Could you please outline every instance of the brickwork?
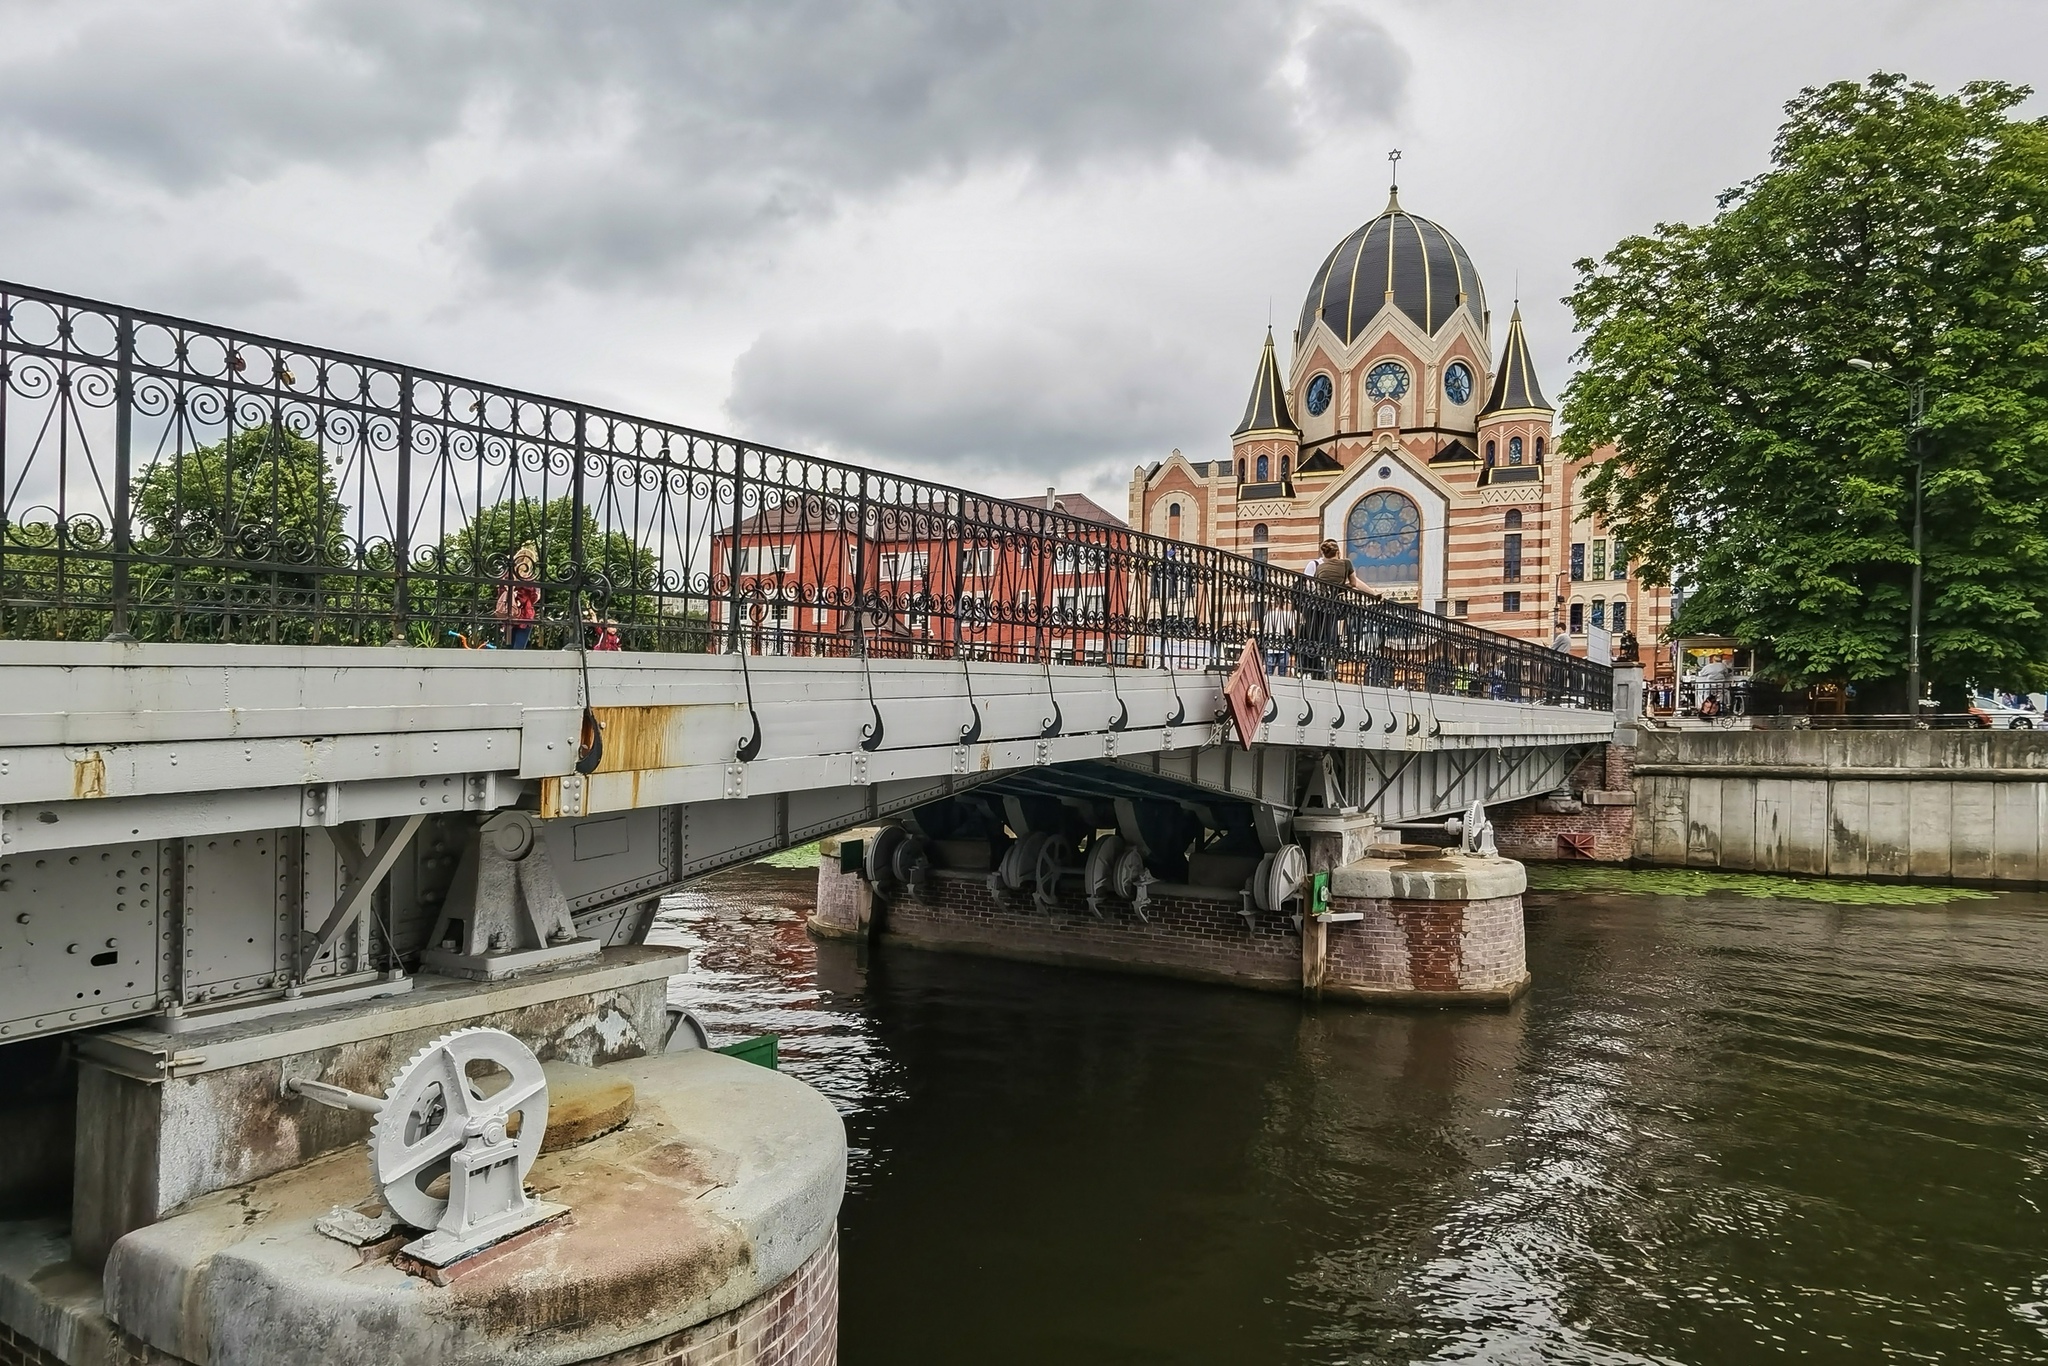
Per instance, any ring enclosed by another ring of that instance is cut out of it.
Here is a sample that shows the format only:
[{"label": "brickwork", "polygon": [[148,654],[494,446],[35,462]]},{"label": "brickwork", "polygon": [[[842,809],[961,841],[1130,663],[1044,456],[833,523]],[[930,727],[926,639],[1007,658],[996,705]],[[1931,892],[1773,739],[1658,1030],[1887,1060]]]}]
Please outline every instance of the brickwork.
[{"label": "brickwork", "polygon": [[[1059,896],[1051,913],[1039,909],[1028,895],[998,899],[980,879],[941,872],[919,890],[892,901],[881,922],[884,935],[912,944],[1043,962],[1145,972],[1275,990],[1299,991],[1303,972],[1301,936],[1287,917],[1260,914],[1248,927],[1234,902],[1178,896],[1155,897],[1141,922],[1127,907],[1112,907],[1097,919],[1079,897]],[[1518,992],[1527,981],[1520,897],[1471,902],[1337,898],[1332,910],[1362,913],[1362,920],[1330,923],[1326,928],[1322,990],[1326,995],[1385,1001],[1506,1000]]]},{"label": "brickwork", "polygon": [[771,1292],[706,1322],[625,1351],[591,1359],[585,1366],[834,1366],[837,1360],[839,1284],[837,1235]]},{"label": "brickwork", "polygon": [[1504,999],[1517,994],[1527,981],[1525,937],[1519,895],[1471,902],[1333,898],[1332,911],[1361,913],[1362,921],[1330,924],[1327,935],[1325,993],[1367,999]]},{"label": "brickwork", "polygon": [[1604,862],[1626,862],[1633,854],[1635,808],[1631,805],[1601,805],[1587,797],[1591,793],[1632,793],[1634,748],[1609,744],[1592,753],[1567,780],[1579,810],[1554,810],[1551,798],[1541,797],[1508,804],[1489,811],[1500,853],[1516,859],[1547,861],[1578,858]]},{"label": "brickwork", "polygon": [[1040,910],[1026,893],[1013,900],[994,898],[981,875],[952,875],[940,870],[919,890],[896,898],[882,914],[882,932],[887,936],[928,946],[981,951],[1008,957],[1072,965],[1110,967],[1257,986],[1294,987],[1300,982],[1300,938],[1286,919],[1266,914],[1248,929],[1235,903],[1177,897],[1154,897],[1142,922],[1126,907],[1106,908],[1103,919],[1093,915],[1080,895],[1061,895],[1052,914]]}]

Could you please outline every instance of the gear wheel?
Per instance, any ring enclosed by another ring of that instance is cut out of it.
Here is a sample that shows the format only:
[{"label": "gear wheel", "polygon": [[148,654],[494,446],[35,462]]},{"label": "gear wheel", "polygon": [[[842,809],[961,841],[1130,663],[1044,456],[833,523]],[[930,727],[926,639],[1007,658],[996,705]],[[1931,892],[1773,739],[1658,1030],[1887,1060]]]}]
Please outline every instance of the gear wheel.
[{"label": "gear wheel", "polygon": [[[387,1088],[385,1103],[372,1125],[369,1142],[371,1174],[390,1213],[408,1226],[436,1229],[447,1209],[447,1196],[428,1189],[450,1171],[450,1158],[472,1136],[496,1127],[510,1133],[512,1115],[520,1117],[513,1139],[518,1149],[518,1171],[522,1182],[539,1154],[548,1115],[547,1079],[533,1053],[513,1035],[495,1028],[471,1027],[456,1030],[425,1045],[401,1067]],[[500,1068],[511,1079],[486,1095],[473,1068]]]}]

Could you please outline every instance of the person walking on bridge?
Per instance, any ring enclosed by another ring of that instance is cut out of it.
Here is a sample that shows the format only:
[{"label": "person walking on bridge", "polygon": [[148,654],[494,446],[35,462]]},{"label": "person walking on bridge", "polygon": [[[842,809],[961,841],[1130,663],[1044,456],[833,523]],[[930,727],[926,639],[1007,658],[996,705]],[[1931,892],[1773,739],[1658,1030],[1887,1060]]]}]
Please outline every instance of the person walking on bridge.
[{"label": "person walking on bridge", "polygon": [[1337,590],[1361,588],[1355,568],[1335,539],[1325,539],[1320,546],[1320,558],[1310,562],[1305,571],[1320,590],[1307,594],[1303,615],[1309,647],[1308,670],[1318,677],[1330,678],[1337,639]]}]

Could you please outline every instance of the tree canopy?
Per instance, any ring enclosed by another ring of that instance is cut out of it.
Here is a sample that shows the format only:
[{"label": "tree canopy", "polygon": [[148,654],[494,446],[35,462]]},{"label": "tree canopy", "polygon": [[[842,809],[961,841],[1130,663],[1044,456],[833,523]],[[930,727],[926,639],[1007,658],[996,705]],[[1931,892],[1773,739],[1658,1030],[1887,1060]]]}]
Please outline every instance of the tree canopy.
[{"label": "tree canopy", "polygon": [[[410,585],[411,615],[428,623],[462,622],[479,638],[487,635],[497,591],[521,546],[533,547],[537,582],[543,593],[538,615],[543,622],[569,619],[576,519],[573,500],[566,495],[545,502],[529,497],[515,498],[482,508],[462,527],[445,535],[434,553],[429,571]],[[584,607],[630,627],[650,628],[662,624],[656,595],[656,554],[622,531],[605,531],[588,507],[582,513],[582,542],[586,572],[582,590]],[[630,646],[642,649],[644,631],[627,630]]]},{"label": "tree canopy", "polygon": [[[1570,303],[1586,339],[1563,406],[1565,452],[1582,458],[1609,444],[1619,451],[1587,483],[1586,496],[1658,583],[1679,577],[1688,591],[1673,631],[1734,635],[1765,650],[1771,671],[1786,681],[1895,679],[1905,669],[1916,443],[1925,460],[1923,671],[1938,684],[2039,685],[2048,675],[2048,121],[2014,118],[2028,88],[1976,81],[1949,95],[1896,74],[1805,90],[1789,104],[1766,171],[1726,192],[1706,225],[1663,224],[1579,265]],[[1924,427],[1909,432],[1913,386],[1925,392]]]}]

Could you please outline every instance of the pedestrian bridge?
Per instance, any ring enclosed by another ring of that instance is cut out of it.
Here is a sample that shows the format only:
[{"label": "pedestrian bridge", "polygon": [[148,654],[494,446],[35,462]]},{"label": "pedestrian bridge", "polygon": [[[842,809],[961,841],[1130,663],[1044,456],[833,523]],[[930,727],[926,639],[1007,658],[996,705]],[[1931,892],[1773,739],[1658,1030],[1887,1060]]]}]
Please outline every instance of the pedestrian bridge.
[{"label": "pedestrian bridge", "polygon": [[[1055,878],[1113,831],[1159,876],[1182,875],[1200,850],[1276,854],[1306,807],[1364,808],[1393,825],[1549,792],[1614,726],[1607,669],[1214,550],[1006,500],[408,367],[5,284],[0,288],[0,1041],[150,1015],[169,1031],[399,990],[418,968],[486,979],[641,941],[660,893],[689,878],[881,817],[901,816],[920,838],[1052,845],[1036,875]],[[1228,717],[1222,682],[1248,641],[1274,671],[1261,718],[1246,730]]]}]

